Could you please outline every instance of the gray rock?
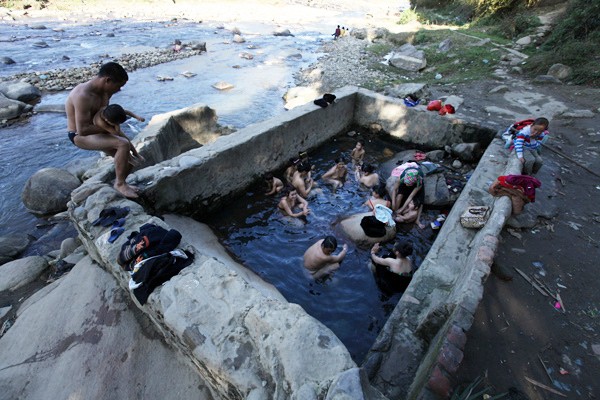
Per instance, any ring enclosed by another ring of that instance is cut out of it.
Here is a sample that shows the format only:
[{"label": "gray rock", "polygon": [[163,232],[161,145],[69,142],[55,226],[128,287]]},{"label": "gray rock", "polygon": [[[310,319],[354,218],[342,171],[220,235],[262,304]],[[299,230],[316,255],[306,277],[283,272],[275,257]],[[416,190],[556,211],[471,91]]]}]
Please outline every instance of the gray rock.
[{"label": "gray rock", "polygon": [[35,111],[39,113],[62,113],[62,114],[66,113],[65,106],[64,104],[41,104],[35,106]]},{"label": "gray rock", "polygon": [[7,290],[13,290],[18,288],[37,279],[42,272],[48,267],[48,263],[44,257],[38,256],[31,256],[9,262],[0,266],[0,292]]},{"label": "gray rock", "polygon": [[[212,400],[216,398],[208,386],[188,364],[183,362],[177,352],[166,345],[147,319],[131,306],[126,294],[113,277],[86,258],[62,278],[37,293],[19,308],[16,322],[1,339],[2,365],[13,367],[0,370],[0,379],[3,389],[2,397],[7,399],[26,398],[66,399],[76,397],[87,399],[107,400],[113,398],[131,399],[140,397],[149,400],[176,398]],[[39,362],[24,362],[24,360],[36,360]]]},{"label": "gray rock", "polygon": [[14,234],[9,236],[0,236],[0,256],[7,259],[12,260],[28,246],[31,240],[25,235],[16,235]]},{"label": "gray rock", "polygon": [[249,60],[251,60],[255,57],[250,53],[246,52],[242,52],[241,54],[240,52],[240,57]]},{"label": "gray rock", "polygon": [[457,159],[453,161],[452,166],[453,168],[458,169],[462,168],[463,165],[461,161]]},{"label": "gray rock", "polygon": [[12,309],[12,306],[8,306],[0,308],[0,319],[4,318]]},{"label": "gray rock", "polygon": [[274,32],[273,31],[273,36],[294,36],[290,31],[289,29],[279,29]]},{"label": "gray rock", "polygon": [[106,36],[109,37],[115,37],[115,34],[111,32],[109,33],[107,33]]},{"label": "gray rock", "polygon": [[30,177],[26,183],[21,196],[24,204],[29,210],[35,213],[45,215],[67,210],[67,203],[73,190],[80,186],[81,182],[77,178],[67,171],[63,169],[53,168],[44,168]]},{"label": "gray rock", "polygon": [[396,231],[395,227],[386,226],[386,234],[382,237],[374,238],[376,237],[370,237],[366,235],[363,229],[360,225],[361,220],[366,216],[372,216],[373,212],[369,212],[365,213],[362,213],[351,216],[342,220],[339,225],[348,238],[357,244],[358,246],[367,247],[379,242],[384,242],[392,240],[396,236]]},{"label": "gray rock", "polygon": [[452,40],[448,38],[448,39],[443,40],[439,45],[438,47],[438,51],[444,53],[448,52],[453,46],[453,44]]},{"label": "gray rock", "polygon": [[410,95],[416,96],[419,99],[427,99],[432,97],[432,94],[427,84],[425,83],[406,83],[402,84],[396,85],[386,90],[386,95],[394,96],[402,99]]},{"label": "gray rock", "polygon": [[593,118],[595,114],[594,113],[593,111],[589,110],[570,110],[564,112],[560,114],[560,117],[571,118]]},{"label": "gray rock", "polygon": [[213,88],[220,90],[226,90],[231,89],[235,86],[227,82],[221,81],[212,85]]},{"label": "gray rock", "polygon": [[71,161],[63,167],[66,170],[81,181],[83,181],[83,178],[86,172],[92,168],[96,165],[99,159],[100,158],[97,155],[91,156],[84,158],[78,158]]},{"label": "gray rock", "polygon": [[204,51],[204,52],[208,51],[206,49],[206,42],[191,42],[187,45],[193,50]]},{"label": "gray rock", "polygon": [[50,46],[46,43],[47,42],[42,41],[37,41],[32,44],[33,47],[40,48],[46,48]]},{"label": "gray rock", "polygon": [[237,34],[233,37],[232,41],[235,43],[243,43],[247,41],[241,36],[242,35]]},{"label": "gray rock", "polygon": [[437,162],[442,161],[445,155],[445,151],[443,150],[434,150],[426,153],[427,159],[433,162]]},{"label": "gray rock", "polygon": [[13,64],[15,64],[15,62],[12,58],[4,56],[5,57],[0,57],[0,63],[8,65]]},{"label": "gray rock", "polygon": [[29,26],[30,29],[39,30],[44,30],[48,28],[45,25],[41,24],[34,24]]},{"label": "gray rock", "polygon": [[389,60],[389,64],[397,68],[415,72],[421,70],[427,66],[427,62],[423,50],[418,50],[412,45],[407,43],[402,46],[392,54]]},{"label": "gray rock", "polygon": [[481,156],[482,152],[481,147],[479,143],[475,142],[476,143],[459,143],[452,146],[452,155],[459,158],[461,161],[470,162],[477,161]]},{"label": "gray rock", "polygon": [[490,94],[497,93],[504,93],[509,91],[511,89],[506,85],[500,85],[493,88],[489,91]]},{"label": "gray rock", "polygon": [[59,259],[63,259],[74,252],[77,248],[81,246],[81,241],[77,238],[67,238],[61,243],[60,250]]},{"label": "gray rock", "polygon": [[235,27],[234,27],[231,32],[235,35],[238,34],[236,35],[241,35],[241,32],[239,28]]},{"label": "gray rock", "polygon": [[519,39],[515,42],[517,45],[524,46],[531,44],[532,40],[530,36],[526,36]]},{"label": "gray rock", "polygon": [[533,80],[534,83],[543,84],[559,84],[563,83],[560,80],[553,76],[549,75],[538,75],[540,76],[536,76]]},{"label": "gray rock", "polygon": [[25,103],[15,100],[10,99],[0,93],[0,120],[18,118],[22,114],[31,111],[33,107]]},{"label": "gray rock", "polygon": [[328,390],[325,400],[383,400],[387,398],[371,386],[366,373],[364,369],[358,368],[352,368],[338,375],[333,381]]},{"label": "gray rock", "polygon": [[424,201],[425,205],[441,207],[451,205],[455,199],[448,189],[444,175],[436,173],[425,177],[424,184]]},{"label": "gray rock", "polygon": [[463,104],[464,100],[461,96],[451,95],[444,98],[442,98],[444,104],[448,104],[452,105],[455,109],[457,112],[460,107]]},{"label": "gray rock", "polygon": [[566,79],[571,76],[572,72],[572,68],[563,64],[557,63],[558,64],[553,64],[549,69],[547,73],[547,75],[552,76],[556,78],[561,80]]},{"label": "gray rock", "polygon": [[41,91],[36,87],[26,82],[2,82],[0,85],[0,93],[4,94],[7,98],[18,101],[26,103],[35,102],[41,98]]}]

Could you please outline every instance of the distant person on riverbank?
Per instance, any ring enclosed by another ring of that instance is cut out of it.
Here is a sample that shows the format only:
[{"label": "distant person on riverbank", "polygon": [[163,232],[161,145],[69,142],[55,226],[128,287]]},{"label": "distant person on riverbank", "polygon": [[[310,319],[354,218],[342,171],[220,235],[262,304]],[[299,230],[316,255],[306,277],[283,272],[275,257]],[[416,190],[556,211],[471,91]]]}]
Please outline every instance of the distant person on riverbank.
[{"label": "distant person on riverbank", "polygon": [[[278,204],[278,208],[282,210],[288,216],[296,218],[308,215],[310,211],[308,207],[308,202],[302,197],[298,195],[297,191],[293,188],[290,188],[283,191],[284,196]],[[297,208],[301,209],[298,213],[293,211]]]},{"label": "distant person on riverbank", "polygon": [[180,52],[182,48],[182,42],[178,39],[177,38],[174,42],[173,49],[174,52]]},{"label": "distant person on riverbank", "polygon": [[332,185],[334,190],[343,185],[347,175],[347,171],[346,162],[343,158],[336,158],[335,161],[335,165],[328,170],[322,177],[325,182]]},{"label": "distant person on riverbank", "polygon": [[334,34],[331,36],[334,36],[334,40],[335,40],[340,37],[341,33],[340,25],[337,25],[337,29],[336,27]]},{"label": "distant person on riverbank", "polygon": [[67,117],[68,133],[69,140],[79,148],[89,150],[102,151],[114,157],[116,179],[113,187],[127,198],[138,198],[137,190],[126,183],[126,179],[130,172],[132,167],[129,162],[132,145],[128,138],[107,133],[104,129],[93,124],[94,116],[104,107],[108,106],[111,96],[118,92],[128,81],[128,75],[122,66],[114,62],[110,62],[101,66],[97,76],[86,82],[78,85],[70,92],[65,105]]},{"label": "distant person on riverbank", "polygon": [[340,263],[346,255],[348,248],[347,244],[344,244],[341,252],[335,256],[331,254],[337,249],[337,241],[335,237],[331,236],[326,236],[325,238],[318,241],[308,248],[304,254],[304,266],[310,273],[314,279],[318,279],[325,275],[330,273],[336,270],[340,267]]},{"label": "distant person on riverbank", "polygon": [[282,191],[284,187],[283,182],[278,178],[274,176],[270,173],[268,173],[264,175],[264,180],[267,186],[267,191],[264,193],[267,195],[273,195],[278,193]]},{"label": "distant person on riverbank", "polygon": [[[128,110],[123,109],[123,107],[117,104],[111,104],[99,110],[94,117],[93,121],[94,125],[102,128],[107,132],[113,135],[124,137],[126,137],[119,126],[126,121],[130,117],[134,118],[141,122],[145,122],[145,119]],[[135,166],[145,160],[139,154],[134,146],[131,143],[130,150],[130,156],[129,163]]]}]

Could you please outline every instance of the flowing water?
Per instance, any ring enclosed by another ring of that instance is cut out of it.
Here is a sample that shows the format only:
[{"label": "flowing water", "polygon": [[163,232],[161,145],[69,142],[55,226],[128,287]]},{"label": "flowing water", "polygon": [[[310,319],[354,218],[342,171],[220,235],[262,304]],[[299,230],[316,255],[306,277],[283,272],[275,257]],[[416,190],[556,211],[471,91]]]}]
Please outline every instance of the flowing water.
[{"label": "flowing water", "polygon": [[[338,225],[341,218],[368,211],[364,203],[369,197],[370,191],[360,188],[351,173],[343,186],[335,191],[318,178],[334,164],[335,157],[344,156],[347,160],[356,140],[345,136],[340,136],[309,153],[311,164],[316,165],[313,175],[322,193],[308,197],[310,212],[305,221],[299,218],[284,217],[277,207],[281,195],[271,197],[264,195],[264,187],[259,184],[249,188],[245,195],[230,203],[207,222],[220,237],[225,246],[237,259],[279,290],[288,301],[299,304],[311,315],[329,327],[344,343],[357,363],[362,361],[400,297],[400,293],[391,293],[384,287],[379,287],[370,268],[370,248],[360,248],[344,237]],[[307,248],[327,235],[335,235],[338,240],[338,253],[344,243],[348,244],[348,252],[339,269],[328,279],[316,282],[308,276],[303,266],[303,254]],[[415,226],[398,226],[397,238],[403,238],[413,243],[414,248],[413,259],[416,266],[420,265],[435,238],[435,233],[428,227],[420,229]],[[375,136],[367,141],[365,161],[377,166],[385,160],[384,153],[389,154],[404,150],[399,144],[385,141]],[[423,212],[422,221],[431,219],[436,211],[431,210]],[[283,178],[283,171],[277,171],[274,175]],[[391,243],[384,248],[391,250]],[[380,256],[384,256],[385,251],[380,251]]]},{"label": "flowing water", "polygon": [[[330,37],[314,28],[289,27],[295,36],[273,37],[274,27],[260,24],[237,24],[247,42],[241,44],[231,43],[233,26],[220,27],[216,24],[200,24],[192,22],[141,22],[119,20],[77,24],[70,24],[63,22],[43,22],[47,29],[33,29],[21,23],[0,24],[1,56],[11,57],[17,63],[10,65],[0,65],[0,76],[6,77],[17,73],[77,67],[97,61],[108,61],[123,54],[169,47],[176,38],[184,42],[203,41],[207,43],[208,53],[130,72],[129,81],[122,91],[112,97],[111,102],[120,104],[147,119],[144,124],[131,119],[122,128],[131,137],[144,128],[153,115],[197,104],[206,105],[216,110],[220,124],[241,128],[284,112],[282,96],[294,83],[293,73],[317,60],[319,44]],[[40,113],[26,120],[0,130],[0,236],[20,232],[32,232],[40,221],[24,209],[20,196],[27,178],[43,167],[63,167],[75,159],[88,157],[99,153],[80,150],[71,144],[66,138],[66,115],[54,113]],[[64,104],[68,91],[51,94],[43,94],[41,106]],[[234,84],[234,89],[219,91],[211,86],[220,80]],[[254,57],[251,61],[239,57],[240,52],[250,52]],[[174,77],[172,81],[156,81],[158,75]],[[34,43],[42,41],[49,45],[45,48],[34,47]],[[197,74],[189,79],[180,74],[187,71]]]}]

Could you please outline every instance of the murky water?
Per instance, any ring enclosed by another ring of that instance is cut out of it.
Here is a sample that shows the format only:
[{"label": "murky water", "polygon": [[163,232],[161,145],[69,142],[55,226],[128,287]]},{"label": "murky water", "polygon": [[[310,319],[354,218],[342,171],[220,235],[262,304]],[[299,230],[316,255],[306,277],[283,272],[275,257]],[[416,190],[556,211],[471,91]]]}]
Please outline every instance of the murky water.
[{"label": "murky water", "polygon": [[[359,248],[343,236],[337,223],[342,217],[369,211],[363,204],[371,192],[359,188],[352,173],[343,187],[333,193],[331,188],[319,180],[320,176],[334,164],[333,160],[341,155],[348,158],[356,140],[342,135],[309,154],[311,163],[315,165],[315,177],[323,193],[309,198],[311,213],[307,216],[306,223],[282,215],[276,206],[281,196],[269,197],[264,195],[264,188],[258,184],[250,188],[245,195],[232,202],[208,222],[221,238],[228,250],[244,264],[264,279],[276,286],[288,301],[299,304],[310,314],[329,327],[344,343],[357,363],[361,362],[399,299],[400,294],[387,294],[379,288],[369,267],[370,253],[368,248]],[[303,266],[303,254],[310,245],[330,233],[338,238],[338,252],[344,243],[348,244],[349,250],[339,270],[334,273],[332,278],[320,283],[308,277]],[[399,227],[397,237],[410,240],[414,246],[413,258],[417,267],[421,263],[435,238],[435,234],[429,226],[422,230],[411,226]],[[383,150],[387,148],[395,152],[403,150],[398,144],[374,138],[366,143],[367,153],[365,161],[377,165],[384,161]],[[430,220],[436,212],[432,210],[424,213],[422,221]],[[283,172],[279,171],[275,175],[282,178]]]},{"label": "murky water", "polygon": [[[295,37],[276,37],[271,35],[275,27],[257,24],[237,24],[247,43],[239,44],[231,43],[233,25],[218,30],[217,24],[201,24],[185,21],[177,23],[167,22],[139,22],[118,20],[77,25],[60,22],[43,22],[47,29],[33,29],[22,24],[0,24],[1,56],[9,56],[17,62],[12,65],[0,65],[0,77],[17,73],[83,66],[95,61],[107,61],[122,54],[168,47],[177,38],[185,43],[191,41],[206,41],[208,52],[201,55],[131,72],[129,81],[122,91],[113,96],[111,102],[120,104],[149,120],[153,115],[197,104],[207,105],[216,110],[220,123],[240,128],[284,112],[282,97],[288,88],[294,86],[293,73],[315,61],[319,55],[316,51],[322,40],[329,40],[329,35],[312,28],[289,27]],[[38,220],[26,211],[20,197],[25,182],[34,173],[43,167],[62,167],[76,158],[88,157],[96,153],[77,149],[66,139],[66,118],[64,114],[40,114],[27,121],[0,130],[0,236],[18,232],[31,232]],[[69,92],[43,95],[41,105],[63,104]],[[131,137],[147,125],[130,119],[122,128]],[[210,85],[223,80],[234,85],[233,89],[219,92]],[[255,57],[249,61],[238,56],[242,52],[250,53]],[[158,75],[174,77],[172,81],[157,82]],[[33,43],[45,41],[49,47],[37,48]],[[196,73],[195,77],[187,78],[180,74],[186,71]]]}]

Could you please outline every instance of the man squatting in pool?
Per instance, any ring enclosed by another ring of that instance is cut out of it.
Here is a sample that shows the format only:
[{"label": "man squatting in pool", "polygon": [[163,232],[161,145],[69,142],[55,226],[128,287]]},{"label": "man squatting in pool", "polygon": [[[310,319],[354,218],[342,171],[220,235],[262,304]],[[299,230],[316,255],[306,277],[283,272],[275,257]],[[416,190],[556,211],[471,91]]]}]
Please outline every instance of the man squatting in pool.
[{"label": "man squatting in pool", "polygon": [[310,273],[314,279],[317,279],[340,268],[340,263],[346,255],[348,249],[348,245],[344,243],[342,250],[338,255],[334,256],[331,254],[337,249],[337,241],[335,237],[331,236],[326,236],[325,238],[318,241],[306,250],[304,254],[304,266]]},{"label": "man squatting in pool", "polygon": [[118,63],[110,62],[102,65],[97,76],[86,82],[78,85],[70,92],[65,104],[67,116],[68,132],[69,139],[80,149],[102,151],[114,157],[116,179],[113,187],[127,198],[138,198],[135,188],[126,183],[126,179],[132,168],[129,162],[130,151],[137,157],[137,152],[127,137],[123,136],[110,134],[100,127],[93,124],[93,119],[97,112],[104,107],[108,106],[111,96],[118,92],[128,81],[127,72]]}]

